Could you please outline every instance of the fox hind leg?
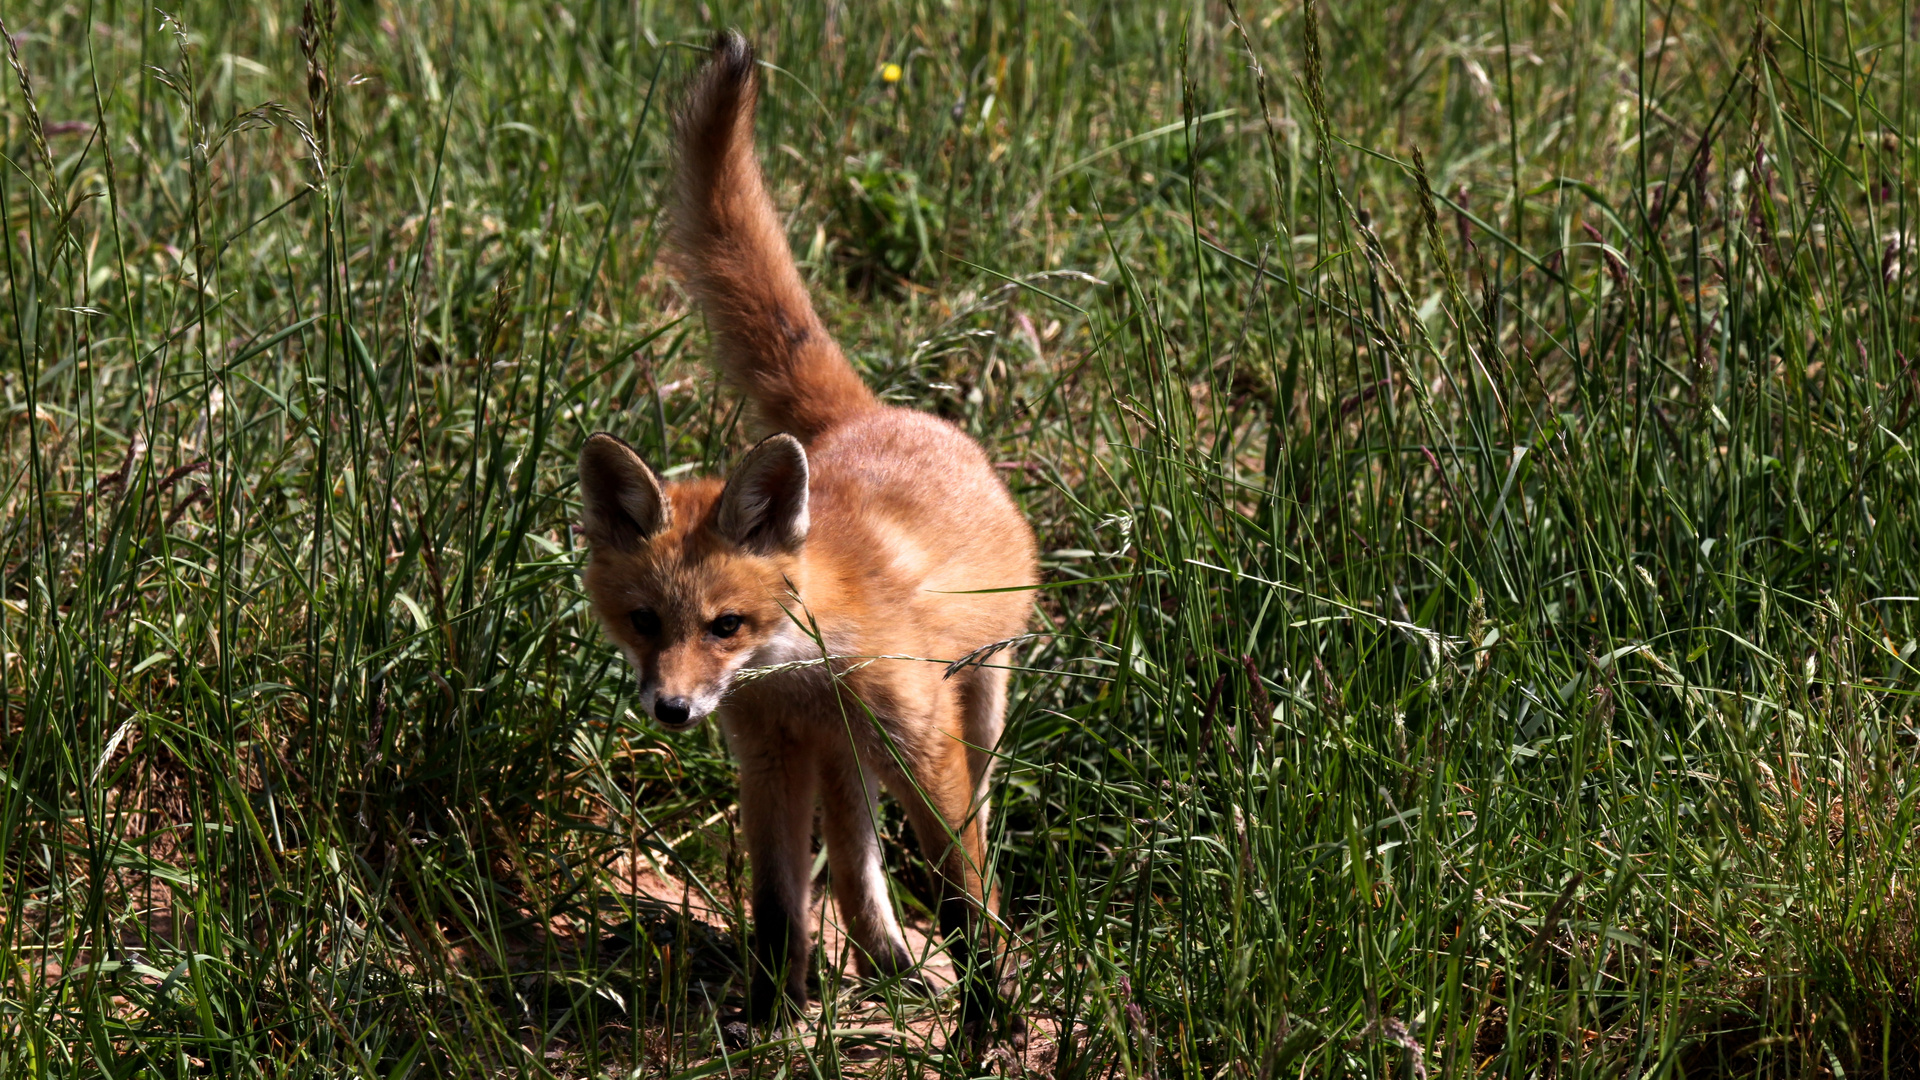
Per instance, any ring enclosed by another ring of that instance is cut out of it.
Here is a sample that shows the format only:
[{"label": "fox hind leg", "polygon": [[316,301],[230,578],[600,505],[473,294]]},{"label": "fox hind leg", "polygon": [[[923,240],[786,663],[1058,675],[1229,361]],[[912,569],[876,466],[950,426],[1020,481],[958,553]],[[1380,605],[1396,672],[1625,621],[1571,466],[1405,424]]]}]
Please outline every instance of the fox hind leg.
[{"label": "fox hind leg", "polygon": [[[989,662],[974,666],[961,676],[960,700],[970,782],[972,823],[979,830],[983,851],[990,834],[989,809],[992,777],[1004,728],[1010,670],[1005,665],[1013,662],[1010,651],[999,667]],[[988,920],[1000,915],[1000,899],[998,885],[990,876],[984,882],[983,902]],[[1010,1013],[1007,1018],[1009,1039],[1017,1047],[1024,1046],[1027,1028],[1021,1016]],[[1006,990],[1004,957],[996,956],[990,973],[996,981],[997,999],[1002,1001]]]},{"label": "fox hind leg", "polygon": [[985,835],[988,829],[989,793],[998,744],[1003,730],[1009,672],[1005,667],[982,664],[970,667],[955,676],[959,689],[963,739],[967,746],[967,766],[972,789],[973,811]]},{"label": "fox hind leg", "polygon": [[888,777],[888,786],[902,804],[921,847],[941,881],[942,894],[937,918],[949,957],[961,982],[961,1028],[975,1044],[983,1040],[992,1023],[1004,1022],[1014,1047],[1024,1047],[1027,1029],[1002,994],[998,949],[985,861],[985,832],[975,808],[975,785],[968,767],[968,748],[944,729],[912,756],[912,776]]}]

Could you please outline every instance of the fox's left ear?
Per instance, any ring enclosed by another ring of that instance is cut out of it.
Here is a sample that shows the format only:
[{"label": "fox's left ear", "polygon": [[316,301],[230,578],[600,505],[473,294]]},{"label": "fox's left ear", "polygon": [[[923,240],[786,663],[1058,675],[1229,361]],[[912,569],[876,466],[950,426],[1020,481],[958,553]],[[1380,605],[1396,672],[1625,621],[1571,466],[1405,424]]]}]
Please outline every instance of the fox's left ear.
[{"label": "fox's left ear", "polygon": [[794,553],[799,549],[809,529],[808,491],[809,473],[805,451],[797,439],[785,433],[768,437],[751,450],[727,482],[717,507],[716,530],[725,538],[756,554]]}]

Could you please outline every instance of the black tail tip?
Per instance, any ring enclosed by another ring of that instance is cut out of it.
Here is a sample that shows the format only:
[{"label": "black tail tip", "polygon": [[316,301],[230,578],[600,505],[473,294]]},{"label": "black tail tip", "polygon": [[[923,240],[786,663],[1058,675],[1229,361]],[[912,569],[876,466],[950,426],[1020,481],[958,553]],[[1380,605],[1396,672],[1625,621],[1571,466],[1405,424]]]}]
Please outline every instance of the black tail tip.
[{"label": "black tail tip", "polygon": [[717,75],[733,83],[743,83],[752,78],[755,61],[753,50],[743,35],[736,30],[729,29],[717,32],[710,43],[710,57],[708,63]]}]

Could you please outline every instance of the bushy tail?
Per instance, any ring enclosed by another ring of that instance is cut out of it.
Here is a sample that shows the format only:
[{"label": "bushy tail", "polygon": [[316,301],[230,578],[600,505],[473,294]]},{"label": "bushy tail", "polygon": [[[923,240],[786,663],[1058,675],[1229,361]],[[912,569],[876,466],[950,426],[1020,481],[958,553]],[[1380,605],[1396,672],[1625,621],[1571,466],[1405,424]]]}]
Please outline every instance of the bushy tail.
[{"label": "bushy tail", "polygon": [[810,440],[850,416],[878,405],[817,317],[795,265],[780,221],[765,188],[754,146],[754,115],[758,86],[752,51],[739,34],[729,31],[715,37],[710,58],[696,78],[677,118],[677,201],[671,227],[672,265],[706,313],[722,375],[747,395],[768,427]]}]

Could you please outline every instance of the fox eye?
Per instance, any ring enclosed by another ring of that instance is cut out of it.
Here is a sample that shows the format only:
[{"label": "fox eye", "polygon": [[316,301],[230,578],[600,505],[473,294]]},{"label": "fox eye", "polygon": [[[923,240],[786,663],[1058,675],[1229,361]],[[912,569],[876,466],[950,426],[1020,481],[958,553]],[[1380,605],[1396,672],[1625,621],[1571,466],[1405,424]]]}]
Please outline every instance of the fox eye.
[{"label": "fox eye", "polygon": [[743,622],[740,616],[732,614],[727,614],[716,619],[709,625],[710,632],[716,637],[725,639],[733,636],[740,628]]},{"label": "fox eye", "polygon": [[661,630],[661,622],[659,616],[651,610],[642,608],[632,611],[629,616],[631,624],[635,632],[644,637],[652,637],[658,635]]}]

